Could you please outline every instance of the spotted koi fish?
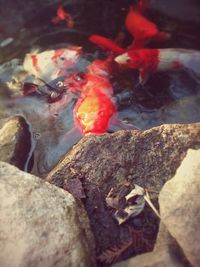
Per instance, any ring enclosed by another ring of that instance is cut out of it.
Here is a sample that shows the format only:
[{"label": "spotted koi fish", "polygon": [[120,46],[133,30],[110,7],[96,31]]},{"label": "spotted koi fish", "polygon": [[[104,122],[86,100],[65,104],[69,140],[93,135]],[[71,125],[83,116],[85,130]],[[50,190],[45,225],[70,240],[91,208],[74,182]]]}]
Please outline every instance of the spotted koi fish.
[{"label": "spotted koi fish", "polygon": [[25,70],[26,71],[30,74],[34,75],[38,78],[45,80],[47,82],[51,81],[61,76],[66,74],[66,70],[73,67],[78,61],[79,57],[82,52],[82,48],[77,46],[78,47],[61,48],[61,49],[45,51],[40,53],[31,53],[26,55],[24,61],[23,65]]},{"label": "spotted koi fish", "polygon": [[154,72],[164,71],[186,69],[190,70],[197,75],[200,75],[200,51],[184,49],[169,48],[167,49],[144,49],[132,50],[125,53],[116,57],[115,60],[118,64],[126,66],[128,68],[136,69],[140,71],[140,81],[143,82],[145,81],[150,73],[156,73]]}]

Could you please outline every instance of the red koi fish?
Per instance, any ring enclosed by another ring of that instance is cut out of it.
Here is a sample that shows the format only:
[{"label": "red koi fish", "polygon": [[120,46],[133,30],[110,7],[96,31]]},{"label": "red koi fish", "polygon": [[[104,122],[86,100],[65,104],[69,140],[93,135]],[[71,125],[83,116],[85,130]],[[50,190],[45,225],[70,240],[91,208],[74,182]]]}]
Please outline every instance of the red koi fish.
[{"label": "red koi fish", "polygon": [[61,48],[61,49],[45,51],[40,53],[27,54],[25,57],[23,65],[25,70],[26,71],[31,74],[36,76],[36,77],[44,80],[47,82],[51,81],[59,77],[60,76],[65,75],[67,70],[68,69],[74,66],[77,62],[81,53],[82,53],[82,48],[80,47],[70,47],[68,48]]},{"label": "red koi fish", "polygon": [[196,75],[200,75],[200,51],[191,50],[185,49],[181,49],[170,48],[166,49],[144,49],[132,50],[125,53],[115,58],[115,61],[119,64],[123,65],[129,68],[136,69],[140,71],[140,82],[145,81],[149,73],[152,73],[162,71],[175,70],[186,69],[190,70],[196,74]]},{"label": "red koi fish", "polygon": [[59,23],[61,21],[66,21],[68,29],[69,28],[73,28],[74,26],[74,21],[71,15],[64,9],[62,5],[60,5],[57,10],[57,16],[52,19],[52,22],[55,24]]},{"label": "red koi fish", "polygon": [[95,75],[101,76],[108,77],[110,76],[114,69],[117,64],[114,62],[113,57],[112,58],[111,56],[104,60],[95,59],[97,60],[95,60],[87,67],[88,73]]},{"label": "red koi fish", "polygon": [[113,52],[117,54],[121,54],[121,53],[125,52],[125,49],[122,48],[118,46],[115,42],[110,39],[103,36],[97,35],[91,35],[89,38],[89,40],[93,43],[97,45],[103,49],[105,49],[105,50]]},{"label": "red koi fish", "polygon": [[134,6],[131,6],[128,13],[126,17],[125,24],[127,31],[134,37],[134,41],[129,48],[134,49],[143,48],[148,41],[152,40],[156,40],[160,41],[165,40],[170,38],[170,34],[165,32],[159,31],[159,30],[156,25],[156,24],[150,21],[141,14],[140,12],[143,8],[141,5],[139,8]]}]

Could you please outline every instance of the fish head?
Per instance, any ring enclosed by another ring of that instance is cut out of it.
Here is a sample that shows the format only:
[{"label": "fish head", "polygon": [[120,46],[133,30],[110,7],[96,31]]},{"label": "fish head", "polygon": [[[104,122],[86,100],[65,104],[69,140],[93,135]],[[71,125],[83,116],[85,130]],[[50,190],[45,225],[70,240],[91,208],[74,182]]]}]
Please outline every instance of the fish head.
[{"label": "fish head", "polygon": [[58,69],[63,69],[73,67],[77,62],[81,53],[82,53],[82,47],[73,47],[69,48],[63,48],[55,50],[53,55],[51,58],[52,62],[56,65]]},{"label": "fish head", "polygon": [[141,54],[137,52],[137,50],[135,51],[129,51],[116,57],[114,60],[120,65],[121,65],[131,68],[136,69],[140,69],[142,66],[142,61],[140,55]]},{"label": "fish head", "polygon": [[82,91],[83,86],[87,83],[88,79],[87,80],[87,75],[85,73],[81,72],[76,72],[71,75],[65,78],[64,83],[67,89],[72,92],[78,92]]},{"label": "fish head", "polygon": [[89,134],[100,134],[104,133],[108,130],[111,117],[116,113],[116,108],[114,104],[108,96],[104,94],[98,94],[94,95],[91,95],[84,98],[77,102],[77,106],[74,111],[74,115],[75,121],[80,129],[84,135]]}]

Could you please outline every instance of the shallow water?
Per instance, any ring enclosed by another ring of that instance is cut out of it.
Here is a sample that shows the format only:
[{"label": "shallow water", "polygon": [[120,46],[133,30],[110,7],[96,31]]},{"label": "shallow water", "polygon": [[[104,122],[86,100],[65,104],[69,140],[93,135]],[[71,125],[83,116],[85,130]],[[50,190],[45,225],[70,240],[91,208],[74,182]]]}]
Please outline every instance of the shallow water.
[{"label": "shallow water", "polygon": [[[65,23],[54,25],[50,21],[55,15],[57,4],[49,5],[37,12],[35,17],[31,15],[24,25],[19,24],[21,28],[14,27],[15,17],[9,17],[8,21],[9,29],[0,34],[0,64],[7,62],[14,58],[23,59],[26,53],[36,49],[44,50],[64,47],[68,45],[83,46],[84,54],[81,66],[82,70],[91,60],[102,56],[102,50],[88,41],[88,35],[93,34],[101,34],[113,38],[124,28],[124,20],[130,1],[108,1],[64,1],[64,5],[75,19],[75,29],[67,29]],[[187,71],[162,73],[153,75],[143,88],[136,88],[137,80],[137,72],[128,71],[112,77],[113,86],[116,93],[128,90],[133,92],[133,97],[119,108],[119,118],[133,124],[142,129],[147,129],[165,123],[190,123],[200,121],[200,80]],[[28,98],[9,106],[9,114],[22,114],[27,117],[32,127],[36,148],[34,168],[33,172],[41,175],[50,169],[69,148],[74,143],[82,137],[78,136],[73,140],[67,134],[74,127],[72,110],[74,106],[74,100],[67,105],[63,104],[63,110],[53,112],[54,104],[50,112],[47,104],[42,99],[34,98]],[[149,17],[158,24],[160,29],[170,32],[173,36],[169,41],[161,43],[151,43],[149,47],[176,47],[200,50],[200,38],[198,33],[200,24],[200,2],[193,0],[158,0],[152,0],[149,12]],[[11,65],[6,72],[1,70],[0,83],[4,83],[16,68]],[[130,40],[130,36],[126,32],[125,46]],[[10,20],[13,24],[13,33],[10,24]],[[72,140],[68,143],[64,140]],[[12,39],[5,41],[8,37]]]}]

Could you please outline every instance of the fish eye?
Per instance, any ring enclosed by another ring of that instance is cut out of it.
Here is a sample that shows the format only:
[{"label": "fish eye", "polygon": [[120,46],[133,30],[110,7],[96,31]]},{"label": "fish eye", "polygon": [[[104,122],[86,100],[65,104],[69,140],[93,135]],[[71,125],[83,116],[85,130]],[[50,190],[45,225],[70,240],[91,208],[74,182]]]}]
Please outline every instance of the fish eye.
[{"label": "fish eye", "polygon": [[64,61],[65,59],[65,57],[60,57],[60,60]]},{"label": "fish eye", "polygon": [[130,59],[126,59],[126,63],[131,63],[131,60]]},{"label": "fish eye", "polygon": [[79,82],[84,80],[85,78],[85,74],[81,72],[79,73],[78,73],[74,75],[74,79]]}]

